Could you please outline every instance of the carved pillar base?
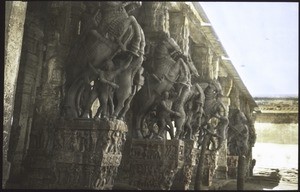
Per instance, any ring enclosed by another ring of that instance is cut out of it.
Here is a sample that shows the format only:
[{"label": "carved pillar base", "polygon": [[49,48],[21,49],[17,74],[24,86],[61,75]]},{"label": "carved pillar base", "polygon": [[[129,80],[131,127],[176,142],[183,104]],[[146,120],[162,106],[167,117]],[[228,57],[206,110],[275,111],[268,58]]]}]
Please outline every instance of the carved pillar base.
[{"label": "carved pillar base", "polygon": [[227,173],[228,171],[228,167],[226,166],[222,166],[218,165],[217,169],[215,171],[215,178],[218,179],[226,179],[228,178]]},{"label": "carved pillar base", "polygon": [[236,179],[237,178],[237,174],[238,160],[238,156],[227,156],[228,174],[227,172],[228,177],[232,179]]},{"label": "carved pillar base", "polygon": [[226,179],[228,178],[227,174],[228,170],[227,163],[227,139],[225,139],[223,143],[221,148],[219,149],[218,154],[217,162],[217,166],[215,174],[215,178],[218,179]]},{"label": "carved pillar base", "polygon": [[73,120],[64,120],[60,122],[55,134],[53,142],[53,151],[47,155],[45,153],[40,154],[36,151],[31,151],[28,160],[26,169],[30,172],[24,186],[26,188],[53,189],[112,189],[114,182],[122,156],[122,148],[126,138],[127,126],[123,121],[117,120],[112,121],[102,120],[97,121],[88,119],[77,119]]},{"label": "carved pillar base", "polygon": [[216,152],[210,151],[207,150],[205,153],[204,163],[203,176],[203,180],[202,184],[205,186],[210,186],[212,183],[213,177],[215,172],[216,164]]},{"label": "carved pillar base", "polygon": [[145,140],[133,139],[131,143],[130,154],[130,174],[129,184],[138,188],[148,190],[146,189],[157,190],[161,189],[165,190],[169,190],[172,184],[176,174],[179,169],[183,167],[184,157],[184,145],[183,141],[179,140],[169,140],[165,141],[157,140]]},{"label": "carved pillar base", "polygon": [[196,160],[198,153],[197,149],[193,147],[195,146],[194,145],[195,141],[190,140],[186,140],[185,142],[184,140],[184,163],[183,168],[179,170],[175,177],[173,184],[171,188],[173,190],[189,190],[192,179],[194,168],[196,164]]}]

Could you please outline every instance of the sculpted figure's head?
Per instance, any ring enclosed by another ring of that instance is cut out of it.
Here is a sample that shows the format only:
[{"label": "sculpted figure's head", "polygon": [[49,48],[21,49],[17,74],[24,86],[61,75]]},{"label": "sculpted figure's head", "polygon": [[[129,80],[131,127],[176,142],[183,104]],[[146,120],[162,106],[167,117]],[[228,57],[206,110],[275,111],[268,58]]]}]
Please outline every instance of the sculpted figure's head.
[{"label": "sculpted figure's head", "polygon": [[169,97],[169,92],[168,91],[164,91],[162,95],[163,97],[163,99],[168,99]]}]

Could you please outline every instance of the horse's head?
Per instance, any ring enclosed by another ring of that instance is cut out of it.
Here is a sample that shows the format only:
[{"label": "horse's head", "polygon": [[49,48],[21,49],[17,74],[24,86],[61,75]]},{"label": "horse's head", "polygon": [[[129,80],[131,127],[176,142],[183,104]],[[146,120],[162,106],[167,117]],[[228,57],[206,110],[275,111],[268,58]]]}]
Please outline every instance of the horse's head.
[{"label": "horse's head", "polygon": [[217,80],[211,80],[207,85],[204,92],[207,98],[212,98],[217,99],[218,97],[223,95],[222,88],[220,84]]}]

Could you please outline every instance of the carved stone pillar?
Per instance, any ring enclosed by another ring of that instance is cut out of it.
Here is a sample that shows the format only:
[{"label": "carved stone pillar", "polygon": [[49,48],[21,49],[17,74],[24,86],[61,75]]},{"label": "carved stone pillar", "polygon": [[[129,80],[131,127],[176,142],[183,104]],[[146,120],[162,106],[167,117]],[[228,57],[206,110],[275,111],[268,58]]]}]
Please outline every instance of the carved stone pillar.
[{"label": "carved stone pillar", "polygon": [[230,96],[229,96],[231,101],[230,108],[236,109],[240,109],[240,103],[239,90],[236,84],[233,84],[232,90],[231,91]]},{"label": "carved stone pillar", "polygon": [[183,141],[179,140],[145,140],[133,139],[131,143],[130,154],[130,163],[129,184],[136,187],[147,190],[148,189],[156,190],[160,189],[169,190],[171,187],[176,174],[179,169],[183,167],[184,157],[184,145]]},{"label": "carved stone pillar", "polygon": [[[217,157],[217,167],[215,173],[215,178],[220,179],[227,179],[227,173],[228,169],[227,164],[227,139],[225,139],[223,143],[221,148],[218,150]],[[227,109],[226,113],[227,112],[228,114],[228,107],[230,103],[230,99],[227,97],[223,97],[221,98],[222,102]]]},{"label": "carved stone pillar", "polygon": [[[28,132],[26,134],[30,136],[27,140],[27,148],[29,148],[26,158],[23,162],[24,168],[31,166],[31,163],[36,164],[37,167],[47,171],[51,170],[51,152],[53,145],[54,131],[57,125],[57,121],[60,114],[60,103],[62,99],[62,87],[64,83],[63,63],[66,53],[66,47],[63,47],[61,43],[64,41],[63,31],[67,31],[62,24],[67,22],[68,18],[65,14],[70,13],[63,11],[64,6],[68,6],[63,2],[47,2],[43,9],[48,15],[44,15],[45,23],[43,23],[43,28],[45,36],[45,42],[42,55],[38,65],[33,73],[36,77],[36,84],[33,84],[35,94],[31,97],[34,97],[30,107],[32,108],[31,112]],[[44,185],[44,178],[42,175],[40,180],[28,181],[31,178],[26,178],[28,183],[37,182],[31,186],[27,184],[24,184],[24,180],[20,181],[20,185],[29,188],[33,188],[36,186],[44,188],[48,188],[50,184]],[[32,45],[32,36],[28,41],[28,48],[32,55],[34,44]],[[28,61],[30,66],[34,64],[30,61]],[[26,175],[26,170],[25,172],[20,175]],[[33,11],[38,8],[33,7]]]},{"label": "carved stone pillar", "polygon": [[188,55],[189,51],[189,32],[190,34],[189,27],[189,21],[187,17],[186,11],[185,9],[180,12],[170,12],[169,15],[170,35],[178,44],[182,50],[185,55]]},{"label": "carved stone pillar", "polygon": [[255,161],[257,161],[252,159],[252,148],[254,147],[256,140],[256,133],[254,125],[255,124],[256,114],[252,112],[252,113],[249,119],[248,117],[249,136],[248,144],[249,148],[248,152],[246,156],[246,176],[249,177],[253,176],[253,169],[255,165]]},{"label": "carved stone pillar", "polygon": [[[226,116],[228,117],[230,102],[231,102],[229,97],[232,87],[233,82],[231,78],[229,77],[228,76],[224,69],[220,66],[219,76],[218,78],[222,88],[223,92],[223,96],[221,99],[221,100],[224,105],[226,109]],[[227,139],[225,139],[223,144],[219,151],[218,150],[217,167],[215,177],[218,179],[227,179],[227,173],[228,169],[227,164]]]},{"label": "carved stone pillar", "polygon": [[193,44],[192,48],[191,49],[191,57],[198,72],[200,76],[200,81],[208,81],[213,79],[213,76],[209,73],[212,63],[213,54],[212,50],[204,43],[200,44]]},{"label": "carved stone pillar", "polygon": [[184,158],[184,163],[183,168],[178,171],[175,178],[171,189],[174,190],[189,190],[192,179],[193,174],[196,163],[196,158],[198,157],[199,151],[197,148],[194,148],[195,142],[196,141],[189,140],[185,140],[184,143]]},{"label": "carved stone pillar", "polygon": [[228,169],[227,162],[227,139],[225,139],[223,144],[221,148],[219,150],[217,154],[217,166],[215,174],[215,178],[220,179],[227,179],[227,173]]},{"label": "carved stone pillar", "polygon": [[209,67],[209,79],[218,79],[219,73],[219,57],[214,54],[213,53],[211,60],[211,64],[207,67]]},{"label": "carved stone pillar", "polygon": [[12,163],[10,175],[7,185],[8,188],[15,187],[12,185],[17,185],[21,178],[21,164],[29,144],[29,134],[31,129],[36,93],[36,87],[37,87],[42,65],[43,53],[43,37],[44,35],[39,22],[39,16],[33,16],[31,4],[28,4],[27,13],[24,32],[22,53],[17,84],[16,92],[16,96],[14,108],[14,116],[9,146],[8,157],[9,161]]},{"label": "carved stone pillar", "polygon": [[150,37],[153,32],[162,31],[169,33],[169,13],[166,4],[166,2],[143,2],[140,12],[141,12],[141,18],[137,18],[138,21],[143,28],[146,37]]},{"label": "carved stone pillar", "polygon": [[21,53],[24,26],[27,4],[27,2],[16,1],[12,2],[5,2],[7,12],[5,13],[7,17],[5,21],[7,25],[5,31],[5,57],[4,80],[4,93],[3,130],[3,158],[2,156],[3,163],[2,168],[3,172],[2,187],[4,188],[9,175],[10,169],[10,164],[7,159],[8,143],[9,143],[12,121],[15,95],[17,79],[19,69],[19,65]]},{"label": "carved stone pillar", "polygon": [[205,186],[210,186],[212,183],[213,177],[215,173],[216,165],[217,161],[216,156],[216,152],[207,150],[205,153],[204,161],[203,174],[203,179],[202,184]]},{"label": "carved stone pillar", "polygon": [[[123,145],[126,139],[127,125],[122,121],[118,120],[110,121],[105,120],[76,119],[72,120],[61,120],[54,129],[55,131],[53,139],[53,150],[48,155],[42,150],[31,150],[29,151],[25,169],[28,174],[23,184],[23,188],[54,189],[95,189],[99,190],[108,189],[112,189],[119,165],[121,161]],[[39,159],[36,158],[38,155]],[[39,155],[41,153],[44,155]]]},{"label": "carved stone pillar", "polygon": [[237,177],[238,160],[239,157],[237,156],[227,156],[227,160],[228,172],[228,178],[232,179],[236,179]]}]

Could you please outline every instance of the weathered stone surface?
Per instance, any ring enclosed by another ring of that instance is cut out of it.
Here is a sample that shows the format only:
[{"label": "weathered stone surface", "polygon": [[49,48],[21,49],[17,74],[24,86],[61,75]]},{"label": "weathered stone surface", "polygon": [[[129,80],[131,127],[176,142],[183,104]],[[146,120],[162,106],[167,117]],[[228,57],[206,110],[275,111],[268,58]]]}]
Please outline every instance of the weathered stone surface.
[{"label": "weathered stone surface", "polygon": [[228,172],[228,177],[234,179],[238,178],[237,177],[237,173],[238,161],[238,156],[227,156],[227,160]]},{"label": "weathered stone surface", "polygon": [[213,178],[215,171],[217,162],[216,161],[216,153],[212,151],[206,151],[204,159],[204,163],[203,178],[204,179],[202,183],[206,186],[210,186],[212,183]]},{"label": "weathered stone surface", "polygon": [[62,120],[56,128],[55,137],[52,137],[53,141],[53,148],[49,153],[44,149],[33,149],[28,152],[28,156],[26,160],[25,171],[27,177],[24,179],[22,187],[26,188],[59,189],[111,189],[113,185],[122,157],[122,151],[124,143],[126,139],[127,126],[124,122],[119,120],[111,121],[102,120],[98,121],[79,119],[72,120]]},{"label": "weathered stone surface", "polygon": [[184,140],[184,163],[183,168],[180,169],[177,173],[174,179],[173,184],[171,188],[173,190],[188,190],[190,189],[190,185],[192,181],[192,178],[194,170],[196,164],[196,160],[199,155],[199,150],[196,148],[194,148],[195,144],[195,141],[191,140],[192,141],[187,140]]},{"label": "weathered stone surface", "polygon": [[24,156],[28,147],[29,140],[30,140],[28,132],[29,133],[31,129],[33,115],[35,107],[34,106],[36,95],[36,88],[38,84],[37,80],[40,73],[42,67],[43,39],[44,35],[41,27],[41,23],[38,19],[38,16],[33,14],[29,7],[27,10],[24,33],[23,42],[22,53],[20,62],[18,78],[17,83],[14,110],[14,116],[12,125],[11,136],[10,144],[8,152],[8,159],[12,164],[12,168],[9,179],[7,185],[9,186],[14,185],[14,181],[20,179],[21,165]]},{"label": "weathered stone surface", "polygon": [[[136,108],[144,107],[153,98],[145,96],[155,96],[155,102],[161,101],[161,91],[165,88],[157,85],[165,84],[179,93],[184,93],[181,100],[177,100],[181,107],[181,122],[187,122],[181,125],[173,119],[177,131],[183,129],[183,134],[177,137],[188,137],[188,127],[193,127],[193,136],[198,136],[200,120],[191,122],[198,117],[191,115],[191,109],[186,109],[185,96],[195,91],[193,86],[204,81],[217,80],[221,83],[226,98],[218,98],[219,102],[211,101],[212,105],[206,103],[207,121],[216,113],[222,117],[217,121],[214,117],[209,123],[217,130],[212,131],[222,135],[220,140],[212,139],[208,142],[220,144],[225,138],[223,132],[226,128],[226,120],[221,122],[227,115],[229,107],[241,109],[247,116],[251,116],[252,109],[248,101],[251,96],[245,97],[244,87],[231,81],[232,76],[236,82],[236,74],[228,69],[228,63],[224,64],[222,57],[225,53],[218,40],[204,12],[195,4],[188,2],[144,2],[139,10],[133,10],[128,2],[105,2],[105,6],[99,6],[103,2],[47,2],[45,8],[45,15],[36,14],[34,19],[41,19],[45,25],[40,29],[33,23],[25,27],[28,31],[28,37],[24,43],[27,48],[24,61],[26,67],[20,70],[20,87],[19,91],[22,96],[16,103],[21,111],[13,117],[18,120],[13,128],[15,137],[21,139],[10,146],[19,149],[13,153],[16,161],[12,175],[18,175],[18,170],[22,170],[21,163],[25,164],[26,171],[29,175],[28,182],[23,183],[26,188],[50,188],[111,189],[124,153],[128,153],[126,163],[121,166],[128,170],[127,179],[128,183],[144,189],[170,189],[172,183],[180,185],[180,189],[189,189],[195,160],[199,159],[199,149],[195,149],[186,142],[182,144],[178,140],[166,141],[151,141],[145,140],[140,143],[134,141],[129,143],[128,151],[119,152],[125,140],[125,129],[121,129],[125,124],[112,121],[90,121],[78,120],[61,122],[57,121],[68,106],[64,104],[69,84],[78,85],[76,74],[73,79],[66,75],[74,66],[74,62],[78,62],[77,68],[79,76],[88,71],[80,59],[93,55],[92,49],[96,41],[91,40],[91,46],[83,52],[86,42],[80,38],[92,28],[95,33],[98,24],[108,22],[108,27],[102,27],[106,33],[102,36],[103,46],[114,44],[115,34],[124,26],[119,24],[118,16],[126,12],[131,13],[132,18],[136,19],[141,28],[135,32],[145,32],[146,49],[141,39],[138,76],[140,79],[137,85],[130,85],[130,98],[125,102],[128,108],[134,95],[149,78],[156,69],[160,75],[154,87],[145,87],[142,101]],[[172,46],[169,51],[172,57],[187,60],[195,65],[198,75],[191,76],[188,70],[192,65],[182,67],[182,63],[164,67],[171,69],[169,77],[167,72],[158,67],[166,62],[156,64],[155,59],[161,58],[155,46],[162,31],[174,38],[181,50],[177,53]],[[226,144],[222,146],[218,154],[214,152],[205,153],[204,184],[210,186],[213,175],[217,173],[216,178],[226,177],[227,160],[226,155]],[[90,116],[90,108],[93,108],[93,116],[103,102],[85,110],[85,100],[95,87],[94,84],[101,75],[89,82],[86,90],[81,89],[84,83],[72,94],[77,95],[79,90],[89,93],[72,100],[71,103],[77,102],[75,116]],[[116,117],[125,119],[130,128],[134,128],[132,121],[136,111],[131,109],[129,115]],[[37,39],[45,33],[44,46],[38,46]],[[70,62],[66,62],[71,48],[77,46],[78,50],[71,54]],[[31,10],[39,8],[40,3],[27,3],[32,5]],[[113,6],[117,5],[112,12],[106,10],[108,4]],[[171,79],[171,85],[168,78],[179,76],[183,79]],[[29,157],[22,162],[23,155],[27,153]],[[119,98],[114,98],[114,104],[119,104]],[[108,49],[102,49],[97,56],[101,55]],[[83,75],[80,84],[89,76]],[[180,68],[180,74],[171,70]],[[234,85],[235,91],[232,95],[230,91]],[[110,19],[116,19],[115,22],[109,23]],[[219,108],[211,113],[210,109]],[[28,13],[28,22],[32,19]],[[105,17],[104,12],[112,17]],[[99,122],[103,129],[98,129]],[[141,67],[145,55],[146,60]],[[124,89],[120,85],[117,90]],[[152,127],[158,126],[156,121]],[[122,54],[117,58],[122,60]],[[114,48],[119,49],[118,43]],[[65,79],[71,81],[66,84]],[[135,46],[125,47],[129,49]],[[78,56],[82,52],[84,56]],[[200,100],[195,101],[202,104]]]},{"label": "weathered stone surface", "polygon": [[224,143],[218,152],[217,157],[217,167],[215,173],[215,178],[220,179],[227,179],[227,173],[228,169],[227,164],[227,138],[224,142]]},{"label": "weathered stone surface", "polygon": [[184,161],[184,143],[180,140],[169,140],[165,141],[155,140],[146,140],[134,139],[131,141],[130,156],[130,169],[129,184],[137,187],[143,189],[164,189],[169,190],[173,182],[175,175],[180,168],[182,168]]},{"label": "weathered stone surface", "polygon": [[4,187],[8,177],[10,166],[9,162],[7,160],[7,152],[11,129],[15,95],[17,78],[19,68],[20,56],[21,52],[23,35],[26,9],[27,7],[27,2],[5,2],[11,13],[7,13],[6,21],[7,23],[5,31],[5,57],[4,80],[4,107],[3,132],[3,180],[2,182]]}]

